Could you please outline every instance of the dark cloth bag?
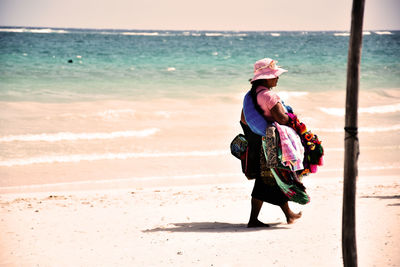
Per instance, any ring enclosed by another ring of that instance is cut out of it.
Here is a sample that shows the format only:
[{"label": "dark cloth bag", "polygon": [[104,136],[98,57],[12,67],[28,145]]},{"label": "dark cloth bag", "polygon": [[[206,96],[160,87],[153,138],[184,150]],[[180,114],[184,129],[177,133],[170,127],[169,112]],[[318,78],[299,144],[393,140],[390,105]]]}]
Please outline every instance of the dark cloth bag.
[{"label": "dark cloth bag", "polygon": [[246,125],[241,122],[241,126],[242,126],[245,137],[248,142],[247,161],[247,174],[245,174],[248,179],[255,179],[253,190],[251,195],[255,198],[271,204],[280,206],[286,203],[289,199],[281,190],[278,186],[270,170],[267,165],[262,146],[262,137],[252,132],[250,128]]}]

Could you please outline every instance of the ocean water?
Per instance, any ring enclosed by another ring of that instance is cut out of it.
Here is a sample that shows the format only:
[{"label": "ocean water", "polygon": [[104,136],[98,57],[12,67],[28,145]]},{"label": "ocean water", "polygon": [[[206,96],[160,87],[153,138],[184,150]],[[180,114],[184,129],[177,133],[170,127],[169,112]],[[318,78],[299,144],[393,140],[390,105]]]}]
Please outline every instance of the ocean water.
[{"label": "ocean water", "polygon": [[[277,59],[279,65],[289,70],[279,81],[278,92],[325,142],[326,152],[326,167],[321,168],[321,175],[341,176],[343,145],[343,125],[347,56],[349,36],[348,32],[239,32],[104,30],[31,28],[4,28],[0,30],[0,184],[3,188],[23,185],[91,181],[115,181],[122,178],[131,181],[180,177],[184,180],[218,177],[229,177],[234,180],[242,179],[239,165],[229,153],[229,142],[240,130],[238,123],[242,98],[248,89],[254,61],[264,57]],[[398,151],[400,143],[400,31],[372,31],[363,33],[363,43],[360,84],[360,139],[366,152],[360,159],[360,168],[366,171],[395,172],[400,169]]]},{"label": "ocean water", "polygon": [[[145,31],[52,29],[0,28],[0,96],[2,100],[23,101],[71,101],[98,98],[144,98],[157,96],[164,97],[190,97],[200,94],[239,92],[251,76],[253,63],[260,58],[269,57],[278,60],[280,65],[289,70],[288,76],[279,83],[283,89],[304,91],[339,90],[345,87],[348,40],[348,34],[340,32],[207,32]],[[364,32],[361,83],[363,89],[390,88],[397,88],[400,83],[400,32]]]}]

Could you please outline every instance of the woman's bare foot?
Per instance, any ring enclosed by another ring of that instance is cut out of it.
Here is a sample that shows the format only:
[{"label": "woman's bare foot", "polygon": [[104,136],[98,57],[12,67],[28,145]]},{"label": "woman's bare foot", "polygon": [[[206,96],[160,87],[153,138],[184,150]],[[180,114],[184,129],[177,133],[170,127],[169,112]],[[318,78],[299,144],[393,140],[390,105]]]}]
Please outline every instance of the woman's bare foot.
[{"label": "woman's bare foot", "polygon": [[247,226],[248,228],[263,227],[269,227],[271,226],[262,222],[257,219],[256,220],[252,221],[254,220],[249,221]]},{"label": "woman's bare foot", "polygon": [[297,219],[301,218],[302,214],[302,212],[296,213],[298,214],[291,212],[287,217],[286,215],[287,223],[288,224],[293,224]]}]

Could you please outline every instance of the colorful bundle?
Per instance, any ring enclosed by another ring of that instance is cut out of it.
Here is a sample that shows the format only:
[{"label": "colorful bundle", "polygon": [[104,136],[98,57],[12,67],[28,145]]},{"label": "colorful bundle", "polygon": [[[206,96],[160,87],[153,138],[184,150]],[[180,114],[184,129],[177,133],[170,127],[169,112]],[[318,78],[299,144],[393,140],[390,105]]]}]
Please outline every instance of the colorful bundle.
[{"label": "colorful bundle", "polygon": [[313,173],[317,172],[317,166],[323,165],[323,159],[324,151],[320,141],[317,136],[310,131],[308,131],[306,125],[298,120],[297,116],[292,113],[287,113],[290,119],[289,124],[297,133],[300,137],[302,143],[304,147],[304,159],[303,164],[305,169],[301,171],[300,176],[305,175],[309,173]]}]

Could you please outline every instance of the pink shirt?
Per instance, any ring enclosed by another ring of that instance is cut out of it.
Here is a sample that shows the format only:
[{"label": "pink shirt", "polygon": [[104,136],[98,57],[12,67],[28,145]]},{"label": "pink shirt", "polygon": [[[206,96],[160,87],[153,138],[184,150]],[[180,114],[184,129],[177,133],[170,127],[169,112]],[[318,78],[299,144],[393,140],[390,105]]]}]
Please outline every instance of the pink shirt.
[{"label": "pink shirt", "polygon": [[265,117],[269,120],[274,121],[274,120],[270,111],[279,101],[280,103],[280,98],[277,94],[266,87],[262,86],[258,86],[256,90],[257,94],[257,102],[263,110],[264,112]]}]

